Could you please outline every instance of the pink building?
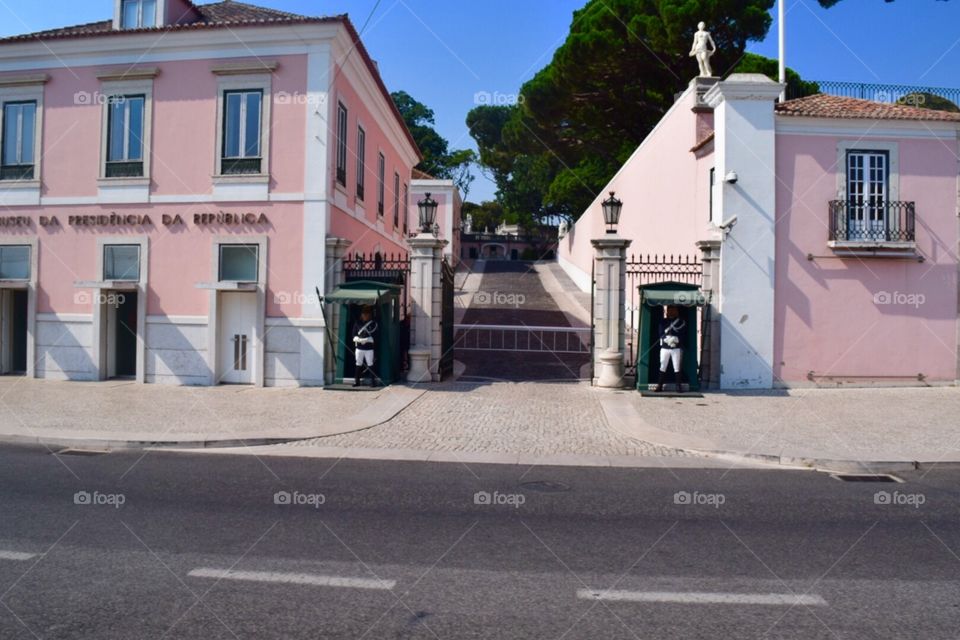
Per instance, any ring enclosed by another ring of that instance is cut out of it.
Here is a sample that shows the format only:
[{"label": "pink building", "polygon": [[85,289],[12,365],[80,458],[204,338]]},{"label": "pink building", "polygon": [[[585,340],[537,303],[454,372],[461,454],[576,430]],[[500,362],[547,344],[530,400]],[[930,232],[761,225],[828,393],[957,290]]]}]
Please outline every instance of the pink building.
[{"label": "pink building", "polygon": [[44,378],[93,380],[119,376],[146,382],[196,384],[319,385],[329,378],[329,343],[323,306],[315,291],[328,292],[334,284],[336,251],[404,253],[408,182],[420,154],[356,32],[346,16],[311,18],[235,2],[196,5],[188,0],[115,0],[113,17],[102,22],[0,39],[0,109],[2,113],[0,187],[0,370]]},{"label": "pink building", "polygon": [[760,75],[732,75],[726,80],[696,79],[560,243],[559,261],[584,291],[590,289],[591,239],[604,234],[600,203],[610,190],[625,202],[619,234],[633,240],[631,252],[704,256],[704,290],[710,298],[708,321],[715,330],[705,348],[713,365],[700,372],[703,381],[727,389],[836,384],[954,384],[960,377],[958,350],[958,199],[960,192],[960,114],[823,95],[777,103],[782,86]]}]

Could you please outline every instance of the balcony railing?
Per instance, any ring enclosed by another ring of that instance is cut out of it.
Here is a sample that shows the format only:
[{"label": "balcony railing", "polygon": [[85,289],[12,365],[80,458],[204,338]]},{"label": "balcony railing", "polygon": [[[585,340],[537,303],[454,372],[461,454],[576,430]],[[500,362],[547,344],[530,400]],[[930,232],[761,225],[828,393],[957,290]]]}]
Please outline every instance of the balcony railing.
[{"label": "balcony railing", "polygon": [[830,200],[830,218],[829,241],[841,243],[915,243],[915,202],[887,201],[874,199],[852,198],[847,200]]},{"label": "balcony railing", "polygon": [[[814,81],[820,93],[843,97],[864,99],[884,103],[923,107],[934,109],[943,109],[956,111],[960,101],[960,88],[951,88],[907,85],[850,82],[830,81]],[[809,88],[790,86],[787,92],[790,99],[802,97],[809,94]]]}]

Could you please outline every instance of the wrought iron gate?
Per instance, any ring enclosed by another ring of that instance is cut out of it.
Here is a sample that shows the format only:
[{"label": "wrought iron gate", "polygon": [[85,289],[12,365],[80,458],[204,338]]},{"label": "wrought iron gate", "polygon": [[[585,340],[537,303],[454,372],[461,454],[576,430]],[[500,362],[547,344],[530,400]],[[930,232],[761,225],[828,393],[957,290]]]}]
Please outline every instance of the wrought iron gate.
[{"label": "wrought iron gate", "polygon": [[441,263],[441,280],[442,286],[441,309],[441,353],[438,372],[442,380],[453,374],[454,358],[454,338],[455,334],[454,317],[454,290],[455,270],[444,257]]}]

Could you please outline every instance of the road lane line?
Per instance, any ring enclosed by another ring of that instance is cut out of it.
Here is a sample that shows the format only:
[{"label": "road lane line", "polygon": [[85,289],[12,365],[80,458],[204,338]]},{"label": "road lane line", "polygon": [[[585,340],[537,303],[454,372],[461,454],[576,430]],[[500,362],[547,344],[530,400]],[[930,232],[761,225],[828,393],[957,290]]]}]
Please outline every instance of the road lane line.
[{"label": "road lane line", "polygon": [[827,606],[827,602],[820,595],[800,594],[754,594],[699,592],[651,592],[612,590],[599,590],[579,589],[577,593],[577,598],[591,600],[643,602],[658,603],[766,605],[789,606],[797,605],[810,606]]},{"label": "road lane line", "polygon": [[229,580],[289,584],[364,589],[392,590],[397,582],[393,580],[380,580],[296,573],[289,573],[258,571],[246,571],[226,570],[210,568],[199,568],[190,571],[187,576],[201,578],[211,578],[221,580]]},{"label": "road lane line", "polygon": [[29,560],[37,556],[37,554],[21,552],[0,550],[0,560],[24,561]]}]

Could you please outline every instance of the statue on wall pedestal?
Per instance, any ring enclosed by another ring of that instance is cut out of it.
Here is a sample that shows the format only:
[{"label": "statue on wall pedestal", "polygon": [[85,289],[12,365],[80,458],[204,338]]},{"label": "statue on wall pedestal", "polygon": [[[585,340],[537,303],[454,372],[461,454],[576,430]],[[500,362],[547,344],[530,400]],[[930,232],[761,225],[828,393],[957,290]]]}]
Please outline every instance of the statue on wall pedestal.
[{"label": "statue on wall pedestal", "polygon": [[712,70],[710,64],[710,57],[715,53],[717,49],[710,33],[706,31],[704,22],[698,23],[698,30],[694,35],[694,41],[689,56],[696,57],[699,67],[701,77],[712,77]]}]

